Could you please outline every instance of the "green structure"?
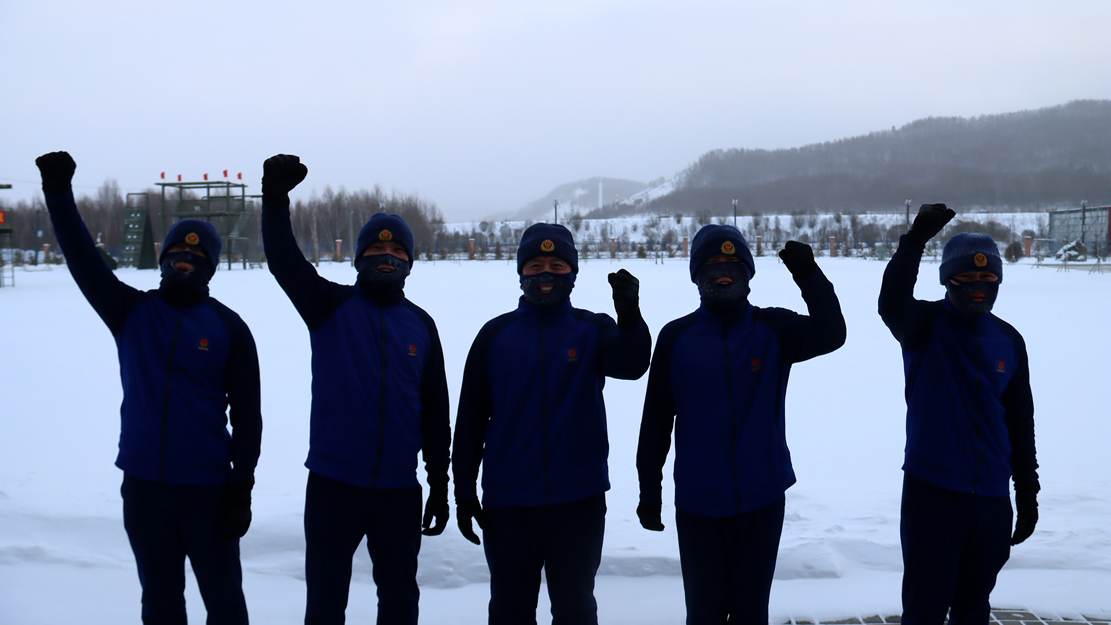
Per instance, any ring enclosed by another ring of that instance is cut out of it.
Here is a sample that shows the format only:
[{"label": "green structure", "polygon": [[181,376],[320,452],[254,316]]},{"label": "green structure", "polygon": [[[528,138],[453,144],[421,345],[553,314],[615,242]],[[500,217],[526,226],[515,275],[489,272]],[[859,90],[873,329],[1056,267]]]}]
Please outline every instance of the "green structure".
[{"label": "green structure", "polygon": [[148,197],[146,193],[128,193],[126,199],[126,206],[118,265],[123,266],[132,266],[141,269],[155,269],[158,265],[154,245],[154,235],[148,205]]},{"label": "green structure", "polygon": [[261,196],[245,194],[247,185],[228,181],[206,181],[199,182],[156,183],[162,188],[162,229],[165,233],[173,222],[187,218],[202,219],[214,224],[223,241],[228,270],[232,267],[233,259],[238,258],[244,267],[258,265],[256,237],[252,237],[251,224],[252,213],[247,201]]}]

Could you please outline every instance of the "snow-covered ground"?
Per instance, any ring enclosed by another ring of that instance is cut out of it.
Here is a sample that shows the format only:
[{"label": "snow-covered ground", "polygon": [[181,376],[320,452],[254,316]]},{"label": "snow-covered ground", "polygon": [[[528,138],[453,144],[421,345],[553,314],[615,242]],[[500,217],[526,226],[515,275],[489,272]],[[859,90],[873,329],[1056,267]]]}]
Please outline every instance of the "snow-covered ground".
[{"label": "snow-covered ground", "polygon": [[[62,267],[16,272],[16,287],[0,291],[0,623],[115,623],[139,621],[139,585],[121,520],[120,473],[114,466],[121,389],[113,340]],[[788,394],[788,436],[799,481],[787,494],[787,512],[771,605],[772,622],[899,614],[900,562],[898,522],[904,411],[900,351],[875,312],[883,263],[864,259],[820,258],[819,263],[837,287],[848,322],[848,343],[836,353],[795,366]],[[1105,387],[1111,343],[1107,314],[1111,299],[1111,274],[1091,274],[1080,267],[1065,271],[1007,264],[996,312],[1024,333],[1030,354],[1042,481],[1041,520],[1034,536],[1013,551],[992,599],[997,607],[1022,607],[1057,616],[1111,615],[1111,473],[1104,454],[1111,435]],[[248,605],[255,623],[301,623],[304,603],[302,515],[310,390],[308,332],[268,271],[219,271],[212,292],[247,320],[256,338],[262,366],[264,437],[254,496],[254,522],[242,545]],[[608,381],[606,391],[611,437],[609,516],[598,593],[602,623],[683,623],[684,612],[672,507],[665,506],[666,532],[643,531],[635,517],[638,490],[634,457],[645,378],[634,382]],[[436,319],[444,345],[451,396],[456,399],[466,352],[479,327],[488,319],[513,307],[519,290],[512,262],[420,262],[416,265],[406,293]],[[453,522],[443,536],[424,539],[421,557],[422,617],[425,622],[485,623],[488,594],[483,552],[463,539]],[[613,311],[605,274],[623,265],[640,278],[644,315],[652,331],[695,308],[698,298],[684,260],[584,261],[572,300],[579,308]],[[758,258],[751,300],[758,305],[805,309],[788,272],[774,257]],[[368,556],[358,552],[349,615],[351,622],[369,622],[376,610]],[[939,298],[935,262],[925,262],[917,293],[920,298]],[[117,275],[141,289],[157,286],[157,272],[125,269]],[[203,622],[204,609],[190,579],[187,599],[192,622]],[[321,273],[340,282],[355,278],[350,265],[322,265]],[[546,599],[541,598],[540,622],[547,622]],[[670,480],[665,478],[665,502],[671,499]]]}]

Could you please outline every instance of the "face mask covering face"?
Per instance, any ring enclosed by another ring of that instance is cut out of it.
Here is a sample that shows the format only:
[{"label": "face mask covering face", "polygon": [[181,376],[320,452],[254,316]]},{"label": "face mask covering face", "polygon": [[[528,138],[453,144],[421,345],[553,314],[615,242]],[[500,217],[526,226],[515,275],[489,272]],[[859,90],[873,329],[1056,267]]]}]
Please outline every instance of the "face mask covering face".
[{"label": "face mask covering face", "polygon": [[[207,298],[208,292],[208,283],[211,276],[211,266],[207,258],[189,251],[178,251],[165,254],[160,266],[161,270],[161,277],[160,290],[175,300],[182,301]],[[185,269],[186,265],[192,266],[192,269]]]},{"label": "face mask covering face", "polygon": [[740,309],[747,304],[747,297],[750,291],[749,284],[750,274],[747,265],[742,262],[722,262],[702,266],[695,277],[702,303],[712,311],[731,311]]},{"label": "face mask covering face", "polygon": [[[967,315],[978,316],[990,313],[998,294],[999,282],[977,281],[964,282],[950,279],[946,286],[950,302],[959,311]],[[984,296],[978,302],[980,295]],[[976,298],[972,298],[975,292]]]},{"label": "face mask covering face", "polygon": [[568,299],[570,294],[573,289],[576,276],[574,273],[560,274],[546,272],[528,276],[520,276],[521,288],[524,293],[524,300],[528,303],[543,309],[553,308],[561,304]]},{"label": "face mask covering face", "polygon": [[378,254],[361,256],[355,266],[358,272],[358,282],[366,288],[372,289],[401,290],[410,271],[410,265],[407,261],[390,254]]}]

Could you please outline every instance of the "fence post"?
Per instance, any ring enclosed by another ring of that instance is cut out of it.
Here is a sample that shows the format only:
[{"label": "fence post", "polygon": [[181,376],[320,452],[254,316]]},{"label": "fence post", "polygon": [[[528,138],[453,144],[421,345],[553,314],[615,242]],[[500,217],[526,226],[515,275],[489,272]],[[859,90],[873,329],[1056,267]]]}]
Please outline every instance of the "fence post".
[{"label": "fence post", "polygon": [[758,256],[763,256],[762,247],[762,236],[758,235],[756,238],[756,245],[757,249],[756,254]]},{"label": "fence post", "polygon": [[1032,253],[1032,237],[1028,236],[1024,236],[1024,254],[1026,258],[1030,258]]},{"label": "fence post", "polygon": [[684,237],[683,242],[683,257],[685,258],[689,257],[689,237]]},{"label": "fence post", "polygon": [[834,257],[836,254],[836,236],[829,236],[829,253],[830,257]]}]

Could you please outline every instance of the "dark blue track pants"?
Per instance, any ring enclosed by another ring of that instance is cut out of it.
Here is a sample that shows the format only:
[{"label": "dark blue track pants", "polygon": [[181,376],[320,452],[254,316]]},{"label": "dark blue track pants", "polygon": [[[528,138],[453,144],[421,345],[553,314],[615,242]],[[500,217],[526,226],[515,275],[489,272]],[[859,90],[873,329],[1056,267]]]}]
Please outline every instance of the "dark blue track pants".
[{"label": "dark blue track pants", "polygon": [[490,584],[489,624],[494,625],[535,625],[542,568],[546,576],[551,607],[553,625],[597,625],[597,603],[593,593],[595,576],[600,565],[605,525],[606,504],[604,493],[569,502],[537,506],[485,507],[486,526],[483,530],[483,543],[491,577]]},{"label": "dark blue track pants", "polygon": [[372,564],[372,576],[377,587],[379,624],[417,624],[419,591],[416,580],[417,566],[421,540],[421,486],[403,489],[373,489],[351,485],[310,471],[307,485],[304,524],[306,541],[306,576],[307,590],[306,625],[344,624],[350,585],[353,557],[365,535]]},{"label": "dark blue track pants", "polygon": [[125,473],[121,489],[124,525],[135,557],[142,590],[142,619],[145,624],[184,625],[187,621],[184,593],[185,583],[185,558],[189,557],[207,613],[207,625],[248,624],[248,616],[243,592],[238,540],[226,542],[216,533],[217,513],[225,486],[221,484],[201,486],[154,483]]},{"label": "dark blue track pants", "polygon": [[785,498],[752,511],[724,517],[706,517],[676,510],[676,523],[687,612],[687,625],[738,623],[766,625],[768,621],[768,604],[784,517]]},{"label": "dark blue track pants", "polygon": [[989,595],[995,584],[998,573],[1009,558],[1012,516],[1010,497],[992,497],[958,492],[936,486],[905,473],[900,526],[904,568],[902,592],[903,604],[902,625],[941,625],[949,611],[949,625],[975,625],[988,623],[990,616]]}]

